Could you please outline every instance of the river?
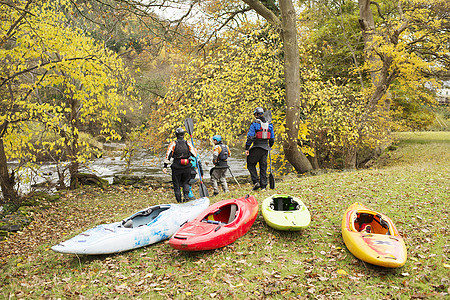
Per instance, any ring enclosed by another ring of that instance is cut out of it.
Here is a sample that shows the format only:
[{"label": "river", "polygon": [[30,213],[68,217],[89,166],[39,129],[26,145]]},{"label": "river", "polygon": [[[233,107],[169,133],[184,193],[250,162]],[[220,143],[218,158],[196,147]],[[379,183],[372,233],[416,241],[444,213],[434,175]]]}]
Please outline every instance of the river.
[{"label": "river", "polygon": [[[93,173],[107,180],[111,183],[115,174],[124,174],[126,170],[126,162],[120,159],[120,151],[112,151],[113,155],[111,155],[93,160],[89,166],[81,168],[79,172],[86,172]],[[166,176],[170,181],[170,175],[164,174],[162,171],[164,157],[151,155],[146,151],[142,150],[136,153],[132,160],[130,167],[130,174],[137,176],[148,176],[148,175],[160,177]],[[231,148],[232,156],[228,158],[228,163],[232,171],[234,176],[247,175],[249,174],[246,168],[246,159],[243,149]],[[204,172],[204,178],[210,178],[209,171],[213,166],[212,161],[212,151],[202,151],[200,154],[200,160],[202,164]]]},{"label": "river", "polygon": [[[126,161],[121,159],[122,149],[124,145],[115,143],[113,144],[105,144],[105,154],[100,158],[95,159],[79,168],[79,172],[94,174],[106,180],[111,184],[115,174],[124,174],[126,171]],[[152,155],[147,151],[139,149],[133,157],[130,167],[130,174],[136,176],[143,176],[166,177],[169,182],[171,179],[171,175],[162,173],[164,155],[158,156]],[[33,177],[30,183],[22,184],[19,188],[19,193],[26,193],[31,190],[31,186],[40,184],[46,181],[56,182],[57,178],[56,164],[44,163]],[[234,176],[249,175],[246,165],[246,158],[243,149],[231,148],[232,156],[228,158],[228,163]],[[204,172],[204,178],[210,178],[209,171],[213,167],[212,160],[212,150],[200,151],[200,158]],[[14,161],[7,164],[13,166],[18,165]],[[230,177],[229,173],[226,177]]]}]

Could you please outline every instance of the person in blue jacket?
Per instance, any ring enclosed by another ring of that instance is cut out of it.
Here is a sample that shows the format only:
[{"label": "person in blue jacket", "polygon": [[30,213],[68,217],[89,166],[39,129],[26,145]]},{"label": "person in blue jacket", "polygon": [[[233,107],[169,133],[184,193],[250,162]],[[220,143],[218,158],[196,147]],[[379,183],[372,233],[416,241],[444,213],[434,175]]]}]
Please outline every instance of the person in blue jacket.
[{"label": "person in blue jacket", "polygon": [[[255,120],[251,124],[247,136],[247,140],[245,146],[245,153],[247,156],[247,168],[250,173],[252,182],[254,186],[252,190],[265,189],[267,185],[267,160],[268,154],[274,143],[274,138],[275,138],[273,125],[270,121],[265,119],[263,115],[264,111],[261,107],[257,107],[254,111]],[[258,176],[256,166],[259,162],[260,171]]]}]

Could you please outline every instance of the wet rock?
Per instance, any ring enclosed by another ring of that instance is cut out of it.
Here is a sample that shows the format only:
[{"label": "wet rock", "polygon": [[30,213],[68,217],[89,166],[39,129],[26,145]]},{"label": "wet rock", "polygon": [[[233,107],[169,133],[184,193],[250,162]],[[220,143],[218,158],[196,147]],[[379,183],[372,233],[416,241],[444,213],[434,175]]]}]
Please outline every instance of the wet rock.
[{"label": "wet rock", "polygon": [[21,227],[19,226],[21,225],[11,225],[9,229],[10,232],[15,232],[19,231]]}]

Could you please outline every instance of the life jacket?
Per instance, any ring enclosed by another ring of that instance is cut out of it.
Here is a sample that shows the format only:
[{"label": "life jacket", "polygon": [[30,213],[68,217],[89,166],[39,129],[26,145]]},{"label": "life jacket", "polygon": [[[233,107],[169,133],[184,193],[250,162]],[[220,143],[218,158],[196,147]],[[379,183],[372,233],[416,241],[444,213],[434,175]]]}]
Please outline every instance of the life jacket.
[{"label": "life jacket", "polygon": [[221,151],[218,156],[218,160],[226,161],[228,157],[229,154],[228,149],[226,145],[220,144],[221,150]]},{"label": "life jacket", "polygon": [[269,130],[269,122],[262,122],[262,121],[258,119],[254,122],[261,124],[260,129],[256,130],[256,139],[269,139],[271,138],[271,134]]},{"label": "life jacket", "polygon": [[187,159],[189,162],[190,152],[189,147],[187,141],[183,139],[184,140],[177,140],[176,143],[173,153],[173,158],[176,159]]}]

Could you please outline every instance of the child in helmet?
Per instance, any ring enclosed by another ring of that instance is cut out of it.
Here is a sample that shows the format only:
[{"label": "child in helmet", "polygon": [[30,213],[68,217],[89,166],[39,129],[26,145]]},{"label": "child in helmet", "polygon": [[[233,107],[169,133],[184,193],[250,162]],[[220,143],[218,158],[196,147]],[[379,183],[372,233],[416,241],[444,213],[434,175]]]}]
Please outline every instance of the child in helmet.
[{"label": "child in helmet", "polygon": [[226,172],[229,167],[227,163],[227,159],[231,156],[231,153],[228,146],[224,144],[220,135],[215,135],[212,139],[214,144],[213,151],[213,161],[214,167],[211,169],[210,173],[214,191],[214,196],[219,194],[218,181],[220,183],[225,193],[229,192],[227,183],[226,178]]}]

